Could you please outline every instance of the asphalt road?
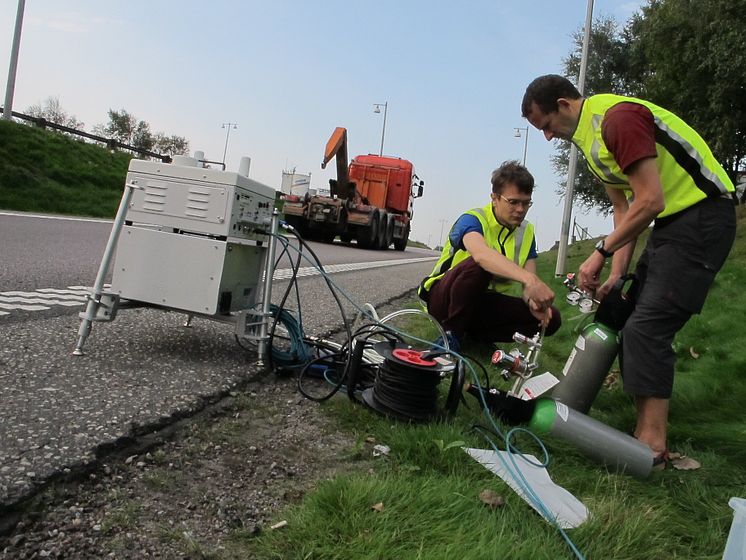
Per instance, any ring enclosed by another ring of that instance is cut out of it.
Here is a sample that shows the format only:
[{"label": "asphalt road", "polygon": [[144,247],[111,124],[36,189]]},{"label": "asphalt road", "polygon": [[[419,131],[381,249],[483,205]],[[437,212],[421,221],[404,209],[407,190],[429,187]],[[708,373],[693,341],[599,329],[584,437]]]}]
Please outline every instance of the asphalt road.
[{"label": "asphalt road", "polygon": [[[146,308],[122,310],[112,323],[95,323],[85,348],[86,356],[72,356],[79,325],[78,312],[82,310],[82,297],[69,287],[92,285],[111,226],[108,222],[53,219],[0,213],[0,358],[0,513],[42,488],[47,481],[66,472],[79,470],[120,444],[149,433],[199,409],[226,394],[258,372],[255,351],[242,349],[236,342],[233,325],[198,318],[186,329],[183,314]],[[353,266],[375,266],[375,261],[383,261],[379,267],[335,272],[329,275],[350,319],[365,302],[376,307],[412,291],[433,265],[434,253],[426,251],[366,251],[338,244],[331,246],[313,245],[325,266],[333,270],[353,262]],[[318,275],[298,279],[305,333],[323,336],[341,327],[341,314],[325,282]],[[279,280],[274,283],[273,299],[277,299],[288,282]]]}]

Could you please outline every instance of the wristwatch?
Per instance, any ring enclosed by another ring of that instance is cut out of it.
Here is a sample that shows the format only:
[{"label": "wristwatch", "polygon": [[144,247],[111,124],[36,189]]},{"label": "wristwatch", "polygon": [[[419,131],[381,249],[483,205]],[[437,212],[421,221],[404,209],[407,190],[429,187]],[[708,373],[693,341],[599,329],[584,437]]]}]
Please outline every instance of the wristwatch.
[{"label": "wristwatch", "polygon": [[599,242],[595,245],[595,249],[606,259],[610,258],[615,254],[611,251],[607,251],[604,247],[604,239],[602,239],[598,241]]}]

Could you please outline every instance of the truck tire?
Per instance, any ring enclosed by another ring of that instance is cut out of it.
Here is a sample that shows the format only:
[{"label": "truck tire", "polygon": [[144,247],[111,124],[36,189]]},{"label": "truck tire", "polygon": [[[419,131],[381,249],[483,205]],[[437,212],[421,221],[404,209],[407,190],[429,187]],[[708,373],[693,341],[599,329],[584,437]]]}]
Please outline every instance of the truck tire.
[{"label": "truck tire", "polygon": [[365,226],[360,226],[357,232],[357,241],[359,246],[366,249],[375,248],[377,239],[378,228],[379,222],[378,213],[376,210],[371,217],[369,225]]},{"label": "truck tire", "polygon": [[389,246],[393,243],[394,239],[395,219],[394,215],[390,214],[388,217],[387,226],[387,232],[386,241],[384,249],[388,249]]},{"label": "truck tire", "polygon": [[333,231],[323,231],[320,235],[320,241],[324,243],[329,244],[333,243],[334,240],[337,234]]},{"label": "truck tire", "polygon": [[394,241],[394,246],[395,250],[400,251],[404,251],[407,245],[410,232],[410,227],[408,224],[404,230],[404,234],[402,238],[396,239]]},{"label": "truck tire", "polygon": [[385,250],[388,246],[387,242],[388,224],[388,220],[389,216],[385,210],[382,210],[379,214],[378,229],[376,243],[376,248],[378,249]]},{"label": "truck tire", "polygon": [[285,220],[289,225],[293,227],[300,236],[305,239],[308,234],[308,229],[304,220],[297,216],[285,216]]}]

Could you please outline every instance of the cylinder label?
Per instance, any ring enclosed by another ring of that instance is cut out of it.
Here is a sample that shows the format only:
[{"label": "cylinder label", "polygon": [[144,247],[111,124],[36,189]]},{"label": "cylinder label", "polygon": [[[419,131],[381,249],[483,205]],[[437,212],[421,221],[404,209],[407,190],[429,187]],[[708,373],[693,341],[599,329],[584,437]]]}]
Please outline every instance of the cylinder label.
[{"label": "cylinder label", "polygon": [[595,334],[601,339],[605,341],[607,340],[608,336],[607,334],[600,329],[598,328],[597,327],[594,331],[594,335]]},{"label": "cylinder label", "polygon": [[557,412],[561,419],[565,422],[567,422],[568,417],[569,413],[569,409],[567,405],[563,404],[564,403],[557,402],[556,405]]},{"label": "cylinder label", "polygon": [[577,354],[577,349],[573,348],[564,367],[562,371],[563,375],[567,376],[567,374],[572,364],[574,359]]}]

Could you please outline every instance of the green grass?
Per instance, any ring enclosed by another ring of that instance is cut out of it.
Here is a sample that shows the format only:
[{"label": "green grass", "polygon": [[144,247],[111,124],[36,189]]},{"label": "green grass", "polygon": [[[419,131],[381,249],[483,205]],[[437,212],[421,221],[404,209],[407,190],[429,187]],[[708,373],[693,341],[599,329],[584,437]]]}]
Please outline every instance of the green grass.
[{"label": "green grass", "polygon": [[100,217],[113,217],[120,201],[129,162],[131,156],[122,152],[112,153],[104,147],[79,141],[63,134],[3,120],[0,123],[0,209]]},{"label": "green grass", "polygon": [[[459,449],[459,441],[475,447],[488,447],[472,429],[474,422],[486,423],[475,400],[467,396],[468,407],[461,406],[455,418],[445,422],[414,426],[385,419],[340,397],[326,404],[325,411],[356,435],[357,443],[343,461],[370,457],[371,440],[390,446],[390,455],[376,459],[375,468],[322,483],[305,501],[276,515],[289,522],[287,527],[255,537],[239,531],[233,534],[233,546],[248,557],[263,559],[532,559],[574,558],[573,553],[558,533],[497,477],[488,472]],[[671,405],[669,447],[698,459],[703,466],[698,470],[653,472],[646,480],[610,473],[562,441],[548,437],[543,440],[551,456],[549,470],[553,480],[582,500],[593,514],[589,522],[567,533],[586,558],[645,560],[652,558],[721,559],[733,514],[726,501],[732,496],[743,496],[746,485],[746,424],[742,408],[746,400],[746,338],[741,319],[746,316],[746,299],[740,294],[746,278],[746,241],[741,228],[732,255],[716,280],[702,315],[693,317],[676,339],[677,372]],[[566,305],[561,279],[551,280],[565,322],[559,333],[544,342],[540,371],[560,372],[577,335],[574,327],[581,323],[577,308]],[[633,427],[635,415],[631,399],[618,383],[598,395],[590,415],[622,431]],[[575,270],[593,248],[592,240],[573,245],[568,252],[568,271]],[[487,367],[494,384],[499,374],[488,362],[492,346],[467,346],[464,350]],[[507,505],[494,511],[481,503],[477,495],[488,487],[504,497]],[[540,273],[544,279],[553,277],[556,252],[541,254]],[[409,323],[410,331],[432,338],[432,327],[419,318]],[[523,442],[522,449],[539,456],[538,446]],[[744,210],[739,208],[739,223],[744,220]],[[370,507],[383,502],[382,512]]]},{"label": "green grass", "polygon": [[[484,439],[472,430],[474,423],[487,423],[474,399],[467,396],[468,406],[460,406],[456,417],[446,422],[414,426],[385,419],[339,396],[324,405],[324,410],[354,435],[355,444],[338,460],[359,466],[359,471],[324,482],[300,504],[277,514],[276,520],[288,519],[288,527],[256,536],[238,530],[231,535],[231,550],[238,557],[266,559],[551,559],[574,557],[560,534],[501,481],[463,453],[459,446],[487,447]],[[743,496],[746,482],[746,424],[742,408],[746,402],[746,336],[742,324],[746,306],[741,287],[746,285],[746,234],[741,226],[730,259],[717,278],[702,314],[693,318],[674,341],[678,364],[670,416],[670,447],[700,460],[700,470],[655,472],[645,480],[610,473],[564,442],[546,437],[544,442],[551,456],[549,470],[554,480],[585,502],[593,518],[568,534],[586,558],[645,560],[651,558],[720,559],[732,518],[727,502],[731,496]],[[120,198],[130,156],[28,126],[0,121],[0,208],[94,216],[113,216]],[[565,303],[561,278],[551,280],[565,322],[560,332],[545,342],[540,369],[559,373],[577,336],[575,328],[583,322],[579,312]],[[590,415],[612,426],[625,431],[635,423],[632,401],[617,384],[600,392]],[[187,557],[224,557],[221,553],[206,550],[187,534],[164,526],[164,534],[180,542]],[[107,531],[129,527],[140,506],[133,502],[113,512],[105,522]],[[574,271],[594,247],[590,240],[569,247],[567,270]],[[467,346],[464,350],[489,369],[492,382],[498,381],[498,372],[488,364],[492,346]],[[408,315],[407,329],[425,339],[433,339],[435,330],[427,321]],[[492,510],[477,498],[483,489],[491,489],[505,497],[506,506]],[[557,251],[541,254],[539,273],[544,279],[553,277]],[[372,459],[372,441],[390,446],[390,455]],[[154,491],[175,481],[155,477],[147,482]],[[523,437],[520,448],[539,456],[541,451]],[[211,435],[224,442],[238,435],[229,430]],[[744,221],[744,210],[739,208],[739,223]],[[381,512],[370,508],[382,502]]]}]

